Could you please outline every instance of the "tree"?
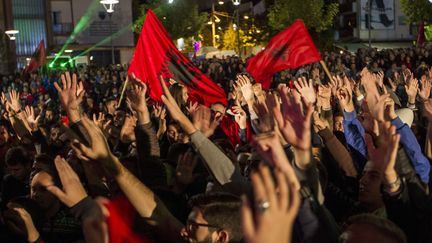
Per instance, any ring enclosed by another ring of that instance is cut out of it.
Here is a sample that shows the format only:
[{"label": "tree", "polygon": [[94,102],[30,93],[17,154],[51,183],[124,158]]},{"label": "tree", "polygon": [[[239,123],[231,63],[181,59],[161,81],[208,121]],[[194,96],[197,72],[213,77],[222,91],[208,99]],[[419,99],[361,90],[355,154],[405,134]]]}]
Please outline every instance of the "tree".
[{"label": "tree", "polygon": [[223,34],[223,49],[230,50],[236,50],[237,48],[237,32],[233,29],[232,24],[230,24]]},{"label": "tree", "polygon": [[134,30],[136,33],[140,33],[148,9],[152,9],[161,21],[167,31],[171,36],[172,39],[185,38],[196,36],[202,29],[205,23],[208,19],[208,13],[198,13],[198,5],[192,0],[175,1],[171,4],[169,4],[165,1],[156,0],[146,4],[141,4],[141,13],[135,22],[134,26]]},{"label": "tree", "polygon": [[267,16],[269,24],[274,31],[281,31],[293,23],[297,19],[303,19],[307,27],[317,32],[321,32],[327,30],[332,26],[334,17],[336,16],[339,10],[339,3],[330,3],[326,4],[324,0],[275,0],[273,5],[270,8]]},{"label": "tree", "polygon": [[414,24],[412,23],[420,24],[421,22],[430,20],[430,19],[432,15],[432,4],[428,1],[430,0],[401,0],[402,10],[403,12],[406,16],[409,23]]}]

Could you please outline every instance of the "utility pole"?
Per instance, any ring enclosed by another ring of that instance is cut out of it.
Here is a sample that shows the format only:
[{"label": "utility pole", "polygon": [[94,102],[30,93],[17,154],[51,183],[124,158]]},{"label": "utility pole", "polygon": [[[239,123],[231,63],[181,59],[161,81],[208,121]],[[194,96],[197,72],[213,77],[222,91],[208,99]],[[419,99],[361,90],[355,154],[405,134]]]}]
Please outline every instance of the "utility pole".
[{"label": "utility pole", "polygon": [[370,0],[368,0],[367,5],[368,3],[368,20],[367,18],[368,24],[368,36],[369,48],[371,48],[371,22],[372,14],[371,16],[372,10],[372,1]]},{"label": "utility pole", "polygon": [[211,15],[212,29],[212,43],[213,47],[216,47],[216,26],[215,19],[216,21],[215,14],[215,5],[216,4],[212,3],[212,11]]}]

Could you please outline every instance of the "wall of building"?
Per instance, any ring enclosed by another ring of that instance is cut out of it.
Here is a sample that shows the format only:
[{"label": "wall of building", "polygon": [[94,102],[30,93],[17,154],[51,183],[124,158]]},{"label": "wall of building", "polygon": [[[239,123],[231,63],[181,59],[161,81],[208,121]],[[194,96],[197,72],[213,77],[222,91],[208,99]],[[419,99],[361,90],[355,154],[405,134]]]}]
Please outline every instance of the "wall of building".
[{"label": "wall of building", "polygon": [[[378,22],[379,18],[374,18],[374,13],[372,13],[372,19],[375,23],[376,29],[371,29],[371,37],[372,41],[390,41],[411,40],[414,38],[410,33],[410,27],[405,21],[405,17],[401,9],[401,4],[400,0],[389,0],[394,2],[393,13],[394,24],[392,28],[385,28],[384,26],[380,26]],[[357,27],[354,31],[354,36],[364,41],[367,41],[369,37],[368,30],[367,26],[365,26],[365,17],[369,11],[363,7],[366,0],[359,0],[353,4],[353,8],[357,13]],[[377,9],[376,4],[377,0],[372,0],[373,8],[372,6],[372,11],[375,11]],[[390,8],[391,6],[386,5],[386,8]],[[389,1],[384,1],[384,3],[389,3]],[[371,26],[375,26],[372,23]]]},{"label": "wall of building", "polygon": [[[72,2],[73,6],[73,14],[75,22],[74,25],[78,27],[81,23],[87,27],[78,33],[77,32],[76,41],[79,44],[95,44],[120,31],[123,31],[112,40],[114,46],[134,46],[133,33],[131,29],[132,23],[132,0],[122,0],[115,6],[115,10],[110,18],[102,5],[99,1],[81,0],[75,0]],[[110,41],[108,41],[103,46],[111,46]],[[83,16],[88,17],[87,21],[83,21]]]}]

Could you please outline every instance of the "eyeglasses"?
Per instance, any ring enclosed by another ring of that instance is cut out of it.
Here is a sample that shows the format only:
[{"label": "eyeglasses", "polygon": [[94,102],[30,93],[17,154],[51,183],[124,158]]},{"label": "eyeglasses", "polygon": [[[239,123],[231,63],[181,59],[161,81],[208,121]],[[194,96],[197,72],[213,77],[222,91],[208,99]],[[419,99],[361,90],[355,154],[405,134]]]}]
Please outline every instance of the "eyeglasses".
[{"label": "eyeglasses", "polygon": [[187,231],[189,232],[193,232],[196,231],[201,225],[201,227],[214,228],[218,230],[223,229],[220,227],[215,225],[205,224],[198,223],[191,221],[187,221],[186,226]]}]

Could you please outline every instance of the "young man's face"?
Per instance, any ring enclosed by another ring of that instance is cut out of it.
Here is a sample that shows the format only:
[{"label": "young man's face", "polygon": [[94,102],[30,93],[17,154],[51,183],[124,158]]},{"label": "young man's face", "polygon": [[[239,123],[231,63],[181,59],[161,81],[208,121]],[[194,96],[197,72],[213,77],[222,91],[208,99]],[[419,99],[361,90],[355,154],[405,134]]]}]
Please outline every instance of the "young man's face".
[{"label": "young man's face", "polygon": [[229,242],[218,237],[218,229],[209,224],[209,223],[204,217],[200,209],[194,207],[189,215],[186,225],[181,231],[181,237],[187,242],[202,243],[225,242]]},{"label": "young man's face", "polygon": [[23,181],[27,179],[28,181],[28,176],[31,168],[30,164],[28,165],[18,164],[16,165],[7,165],[6,170],[7,168],[8,173],[17,179]]}]

